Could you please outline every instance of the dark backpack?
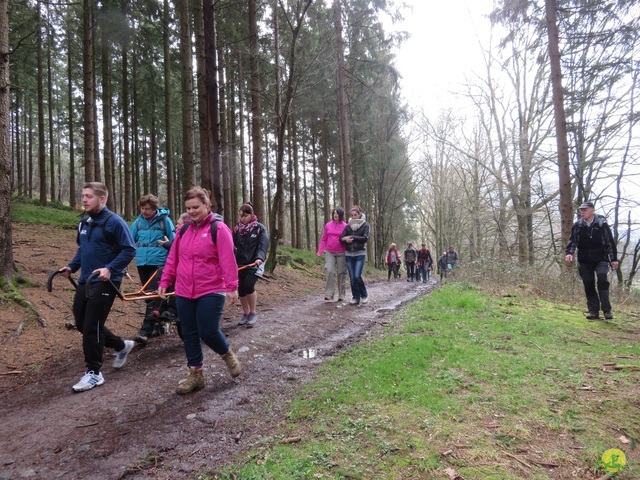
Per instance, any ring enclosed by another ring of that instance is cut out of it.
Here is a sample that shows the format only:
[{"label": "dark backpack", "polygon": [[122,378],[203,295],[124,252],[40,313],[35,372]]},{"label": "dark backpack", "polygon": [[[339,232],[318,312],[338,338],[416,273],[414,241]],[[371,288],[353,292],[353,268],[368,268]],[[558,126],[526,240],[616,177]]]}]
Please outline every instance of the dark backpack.
[{"label": "dark backpack", "polygon": [[163,236],[167,237],[166,228],[166,216],[161,219],[160,225],[154,225],[149,227],[145,226],[140,223],[139,219],[136,220],[138,226],[138,230],[161,230],[163,235]]},{"label": "dark backpack", "polygon": [[[217,245],[217,231],[218,227],[217,225],[219,221],[220,220],[214,220],[211,224],[211,237],[213,245]],[[188,223],[184,223],[180,229],[179,234],[181,238],[187,230],[189,226],[189,224]]]},{"label": "dark backpack", "polygon": [[110,212],[101,222],[89,222],[90,216],[86,215],[81,218],[78,225],[77,244],[80,245],[80,235],[83,228],[88,226],[88,239],[90,240],[93,228],[97,227],[102,228],[105,239],[114,252],[118,253],[121,249],[115,236],[105,228],[105,226],[109,220],[114,214],[114,212]]}]

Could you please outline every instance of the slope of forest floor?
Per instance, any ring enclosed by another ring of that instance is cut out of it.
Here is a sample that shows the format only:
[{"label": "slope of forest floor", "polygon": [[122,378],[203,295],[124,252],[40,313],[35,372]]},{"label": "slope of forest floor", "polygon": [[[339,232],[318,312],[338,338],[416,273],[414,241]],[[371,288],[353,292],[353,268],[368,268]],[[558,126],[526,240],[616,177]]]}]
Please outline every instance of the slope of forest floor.
[{"label": "slope of forest floor", "polygon": [[[205,390],[182,397],[174,393],[177,383],[186,376],[184,355],[179,337],[175,333],[152,339],[146,348],[135,347],[124,369],[114,371],[108,351],[105,357],[105,385],[74,395],[70,388],[84,372],[80,335],[72,327],[71,306],[74,288],[64,278],[56,278],[52,294],[45,291],[48,273],[66,264],[76,251],[74,231],[47,226],[16,224],[14,230],[14,256],[24,275],[32,284],[20,290],[40,313],[45,327],[15,303],[0,303],[2,347],[0,351],[0,421],[3,431],[0,440],[0,479],[27,478],[103,479],[108,478],[191,478],[199,472],[216,470],[233,455],[260,444],[283,419],[284,408],[289,400],[312,375],[318,364],[376,329],[396,307],[434,288],[435,280],[427,284],[379,281],[369,282],[370,303],[355,308],[343,302],[324,302],[322,272],[279,267],[271,278],[259,282],[259,322],[251,329],[236,325],[241,313],[239,304],[226,307],[222,327],[243,366],[243,374],[233,381],[220,358],[206,349]],[[108,322],[111,329],[125,338],[132,338],[140,327],[143,303],[116,301]],[[134,283],[123,283],[123,290],[136,290]]]}]

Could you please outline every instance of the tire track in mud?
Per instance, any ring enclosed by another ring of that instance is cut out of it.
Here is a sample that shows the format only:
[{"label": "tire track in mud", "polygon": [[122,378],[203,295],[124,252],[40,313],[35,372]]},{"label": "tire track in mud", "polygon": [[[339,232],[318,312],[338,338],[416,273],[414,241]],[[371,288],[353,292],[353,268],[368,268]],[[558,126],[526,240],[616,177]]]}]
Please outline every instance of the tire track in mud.
[{"label": "tire track in mud", "polygon": [[186,375],[184,356],[177,334],[157,337],[144,349],[135,348],[123,370],[104,369],[105,385],[74,395],[69,388],[77,375],[77,366],[62,365],[51,374],[41,376],[36,382],[0,395],[0,479],[33,478],[95,479],[144,478],[152,475],[157,479],[193,478],[194,473],[217,469],[232,456],[271,436],[283,417],[288,402],[311,377],[318,364],[353,344],[388,321],[395,310],[410,301],[431,291],[438,283],[432,279],[428,284],[397,282],[377,282],[368,285],[370,302],[366,305],[352,307],[346,303],[324,302],[321,294],[304,297],[261,311],[258,323],[251,329],[235,325],[236,318],[223,322],[223,328],[243,367],[243,373],[235,380],[231,379],[222,360],[205,347],[205,389],[185,397],[174,394],[175,385]]}]

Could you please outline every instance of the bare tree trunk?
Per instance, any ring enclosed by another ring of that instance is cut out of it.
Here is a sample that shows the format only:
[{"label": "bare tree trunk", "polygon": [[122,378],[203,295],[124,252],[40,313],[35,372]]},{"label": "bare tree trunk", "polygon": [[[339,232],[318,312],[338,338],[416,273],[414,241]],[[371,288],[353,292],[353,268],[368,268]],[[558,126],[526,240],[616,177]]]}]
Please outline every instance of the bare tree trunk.
[{"label": "bare tree trunk", "polygon": [[22,159],[21,153],[22,151],[20,131],[20,113],[23,107],[21,106],[22,98],[19,91],[16,94],[16,104],[14,121],[15,131],[15,140],[16,166],[18,194],[22,196],[25,194]]},{"label": "bare tree trunk", "polygon": [[[158,177],[157,172],[158,168],[157,155],[158,157],[157,134],[157,130],[155,118],[155,115],[152,115],[150,135],[150,147],[149,145],[150,152],[150,164],[149,169],[151,173],[151,183],[150,187],[152,192],[158,192]],[[155,103],[153,103],[151,111],[155,113]]]},{"label": "bare tree trunk", "polygon": [[238,53],[238,101],[239,107],[240,143],[240,166],[242,187],[241,202],[244,203],[248,201],[248,189],[246,172],[245,133],[244,135],[245,129],[244,130],[245,121],[243,113],[244,111],[244,92],[243,61],[242,54]]},{"label": "bare tree trunk", "polygon": [[350,208],[353,204],[353,184],[351,158],[349,128],[347,114],[347,101],[345,81],[344,47],[340,0],[334,0],[333,4],[334,16],[334,23],[336,43],[337,75],[337,83],[338,115],[340,130],[341,164],[342,166],[342,198],[346,209]]},{"label": "bare tree trunk", "polygon": [[73,97],[72,53],[71,31],[67,31],[67,77],[68,113],[69,145],[69,204],[72,209],[76,209],[76,185],[75,162],[74,120],[75,116]]},{"label": "bare tree trunk", "polygon": [[[114,174],[113,161],[112,116],[111,85],[111,75],[110,71],[111,55],[111,48],[107,25],[104,23],[101,32],[101,56],[102,84],[103,124],[104,160],[104,174],[105,184],[110,194],[107,199],[107,205],[110,210],[115,211],[116,198],[113,172]],[[106,21],[107,12],[105,11],[105,20]]]},{"label": "bare tree trunk", "polygon": [[84,8],[83,30],[84,34],[83,43],[83,70],[84,84],[83,88],[84,106],[84,130],[85,182],[94,181],[95,175],[95,144],[96,126],[94,122],[95,96],[93,66],[93,4],[92,0],[84,0],[83,4]]},{"label": "bare tree trunk", "polygon": [[211,207],[214,212],[221,213],[223,208],[222,201],[221,178],[220,150],[219,113],[217,77],[216,73],[217,65],[216,37],[215,14],[214,6],[210,0],[203,0],[204,39],[205,67],[205,84],[208,144],[209,149],[208,154],[211,178],[211,184],[204,186],[212,191]]},{"label": "bare tree trunk", "polygon": [[194,5],[194,23],[195,45],[197,68],[197,92],[198,114],[198,122],[200,149],[200,166],[201,174],[200,185],[210,185],[212,182],[212,178],[209,155],[209,139],[207,131],[207,117],[206,94],[205,78],[206,78],[204,29],[203,10],[203,2],[199,0],[195,0]]},{"label": "bare tree trunk", "polygon": [[182,118],[183,140],[183,158],[184,172],[182,185],[185,191],[195,185],[195,154],[193,109],[194,93],[192,49],[191,36],[189,0],[180,0],[180,44],[182,71]]},{"label": "bare tree trunk", "polygon": [[170,20],[169,1],[164,0],[164,9],[163,16],[164,28],[163,35],[164,57],[165,108],[165,133],[166,151],[167,177],[167,188],[168,206],[170,211],[175,211],[175,206],[174,202],[175,194],[175,174],[173,152],[172,113],[171,86],[171,68],[170,45],[169,24]]},{"label": "bare tree trunk", "polygon": [[37,30],[36,34],[37,52],[37,91],[38,103],[37,107],[38,123],[38,153],[40,205],[47,206],[47,186],[46,163],[46,152],[44,116],[43,71],[43,58],[42,60],[43,51],[42,38],[43,32],[41,10],[41,2],[37,1]]},{"label": "bare tree trunk", "polygon": [[[229,75],[228,94],[229,106],[228,110],[229,120],[229,150],[230,182],[231,186],[230,191],[230,211],[225,213],[229,218],[232,226],[234,222],[235,213],[238,209],[238,159],[237,155],[238,143],[237,128],[238,130],[238,119],[236,113],[236,84],[233,79],[233,75]],[[227,51],[228,62],[227,65],[231,64],[234,57],[228,49]],[[231,66],[227,70],[231,72]]]},{"label": "bare tree trunk", "polygon": [[134,204],[132,194],[132,171],[130,151],[129,98],[128,61],[128,39],[124,39],[122,46],[122,98],[123,138],[124,179],[124,206],[123,213],[125,220],[132,218],[134,211]]},{"label": "bare tree trunk", "polygon": [[49,123],[48,127],[49,133],[49,152],[50,191],[49,196],[52,201],[57,199],[56,184],[55,155],[55,150],[53,112],[53,85],[51,61],[51,57],[54,55],[53,50],[53,42],[50,24],[47,24],[47,42],[48,46],[47,65],[47,81],[48,103],[47,107],[48,111],[48,119]]},{"label": "bare tree trunk", "polygon": [[[318,203],[318,184],[317,186],[318,179],[316,174],[315,174],[318,170],[318,158],[316,146],[317,140],[312,133],[312,171],[314,172],[313,179],[313,193],[314,215],[314,251],[317,251],[319,244],[319,228],[320,230],[318,214],[319,210]],[[326,196],[324,203],[327,203]]]},{"label": "bare tree trunk", "polygon": [[8,0],[0,0],[0,277],[4,278],[11,283],[11,277],[14,271],[14,261],[12,251],[11,189],[10,127],[10,105],[11,101],[10,84],[9,24]]},{"label": "bare tree trunk", "polygon": [[290,200],[294,206],[294,214],[291,220],[291,229],[296,232],[295,236],[296,240],[293,246],[298,249],[302,249],[302,229],[300,213],[300,204],[301,200],[300,191],[300,176],[299,169],[298,146],[297,124],[295,120],[291,119],[290,126],[291,139],[293,146],[293,166],[294,168],[293,177],[289,180],[294,183],[294,195]]},{"label": "bare tree trunk", "polygon": [[224,54],[219,42],[217,42],[218,63],[219,111],[219,122],[221,149],[222,194],[222,213],[225,219],[225,223],[231,228],[234,223],[234,219],[231,213],[231,206],[230,159],[229,161],[230,153],[228,137],[228,113],[226,105],[225,65]]},{"label": "bare tree trunk", "polygon": [[571,182],[568,147],[566,120],[564,106],[558,32],[556,16],[556,0],[545,0],[546,18],[548,35],[554,111],[558,160],[560,209],[562,228],[562,238],[564,245],[568,243],[573,222],[573,210],[571,190]]},{"label": "bare tree trunk", "polygon": [[260,98],[261,94],[260,77],[258,61],[259,54],[258,41],[257,12],[257,0],[248,0],[249,47],[250,59],[251,111],[251,135],[252,141],[253,183],[252,200],[254,211],[259,218],[264,220],[265,210],[263,188],[263,164],[261,138],[261,113]]}]

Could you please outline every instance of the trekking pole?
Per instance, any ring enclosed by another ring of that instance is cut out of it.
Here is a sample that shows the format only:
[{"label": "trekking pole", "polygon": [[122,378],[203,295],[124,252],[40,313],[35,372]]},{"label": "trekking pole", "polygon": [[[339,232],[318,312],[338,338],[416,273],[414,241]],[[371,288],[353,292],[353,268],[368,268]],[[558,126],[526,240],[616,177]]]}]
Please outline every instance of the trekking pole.
[{"label": "trekking pole", "polygon": [[[91,296],[91,284],[93,279],[98,278],[99,273],[92,273],[87,280],[86,294],[86,298],[90,298]],[[112,279],[107,280],[112,287],[115,291],[116,295],[122,300],[124,300],[124,296],[111,280]]]},{"label": "trekking pole", "polygon": [[[56,275],[62,274],[63,273],[58,270],[51,272],[48,278],[47,285],[47,290],[48,292],[52,292],[52,284],[53,280]],[[76,290],[78,286],[76,282],[73,278],[69,276],[68,279],[74,288]]]},{"label": "trekking pole", "polygon": [[239,271],[256,266],[256,264],[255,262],[253,263],[239,267],[238,266],[238,271]]}]

